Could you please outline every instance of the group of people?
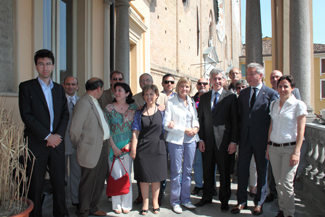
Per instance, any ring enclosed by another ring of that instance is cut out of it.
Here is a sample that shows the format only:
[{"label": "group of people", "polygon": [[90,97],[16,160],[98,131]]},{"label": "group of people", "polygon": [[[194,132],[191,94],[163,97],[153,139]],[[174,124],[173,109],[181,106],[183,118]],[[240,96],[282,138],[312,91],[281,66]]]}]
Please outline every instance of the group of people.
[{"label": "group of people", "polygon": [[[231,84],[227,87],[225,71],[216,68],[211,70],[209,79],[199,78],[196,86],[198,93],[191,99],[191,80],[183,76],[175,84],[175,77],[169,73],[162,78],[163,91],[159,92],[150,74],[142,74],[138,80],[142,91],[134,96],[128,84],[124,83],[124,76],[122,72],[114,71],[110,74],[110,89],[103,90],[104,82],[98,78],[91,78],[85,83],[86,93],[80,97],[75,96],[79,86],[77,78],[70,76],[65,78],[62,86],[51,81],[51,74],[54,68],[54,57],[51,51],[43,49],[36,52],[34,58],[35,68],[38,72],[38,78],[23,82],[19,86],[19,107],[21,116],[25,126],[25,136],[29,147],[36,159],[32,168],[32,160],[28,165],[31,181],[28,197],[35,203],[31,216],[42,216],[42,195],[45,173],[49,172],[51,184],[53,188],[53,216],[68,216],[66,192],[70,193],[72,205],[77,207],[76,216],[106,216],[106,212],[99,210],[97,206],[103,193],[105,180],[110,175],[116,180],[126,173],[131,173],[134,162],[134,177],[138,184],[138,196],[133,203],[142,204],[141,215],[147,215],[149,208],[149,188],[151,183],[153,213],[159,213],[162,198],[166,187],[168,154],[170,161],[170,203],[175,213],[182,213],[182,207],[191,209],[211,203],[215,190],[215,171],[217,166],[220,176],[219,198],[222,212],[228,212],[231,193],[230,184],[235,165],[235,153],[238,148],[237,174],[238,178],[237,204],[230,212],[236,214],[247,208],[247,189],[249,177],[255,205],[252,214],[257,215],[263,214],[263,204],[267,197],[267,174],[269,160],[271,164],[279,203],[278,217],[294,215],[294,201],[293,182],[299,161],[307,114],[306,105],[293,94],[299,92],[295,85],[293,77],[276,70],[271,73],[272,89],[263,85],[264,67],[256,62],[247,65],[246,80],[241,79],[241,72],[234,67],[230,72]],[[112,208],[115,213],[129,213],[132,208],[132,184],[129,193],[112,197]],[[192,194],[203,190],[202,199],[194,205],[190,200],[192,166],[194,170],[195,187]]]}]

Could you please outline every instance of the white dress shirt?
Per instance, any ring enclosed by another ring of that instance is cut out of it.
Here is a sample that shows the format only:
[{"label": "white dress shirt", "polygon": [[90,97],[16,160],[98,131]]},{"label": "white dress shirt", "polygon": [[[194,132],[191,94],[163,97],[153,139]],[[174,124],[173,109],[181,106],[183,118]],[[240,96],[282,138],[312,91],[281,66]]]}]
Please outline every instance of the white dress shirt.
[{"label": "white dress shirt", "polygon": [[103,110],[101,108],[97,100],[93,96],[89,95],[93,101],[95,105],[100,116],[100,118],[102,125],[104,134],[103,136],[103,140],[105,140],[109,139],[110,135],[109,127],[107,122],[104,116]]},{"label": "white dress shirt", "polygon": [[[42,89],[44,95],[46,100],[50,116],[50,132],[53,132],[53,127],[54,115],[53,102],[52,91],[51,91],[54,86],[52,81],[50,78],[49,83],[49,85],[47,84],[38,77],[38,80]],[[45,140],[52,134],[50,134],[43,140]]]},{"label": "white dress shirt", "polygon": [[270,141],[276,143],[288,143],[296,141],[297,133],[297,117],[308,114],[306,104],[300,100],[297,100],[293,95],[288,99],[286,100],[281,110],[279,108],[280,98],[272,102],[270,106],[270,113],[272,120],[272,131],[270,137]]}]

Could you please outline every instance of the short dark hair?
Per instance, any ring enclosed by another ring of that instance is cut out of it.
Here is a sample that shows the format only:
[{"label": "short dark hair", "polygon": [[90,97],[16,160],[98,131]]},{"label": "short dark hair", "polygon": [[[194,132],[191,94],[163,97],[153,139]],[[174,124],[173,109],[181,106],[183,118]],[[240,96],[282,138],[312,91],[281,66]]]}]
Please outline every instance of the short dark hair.
[{"label": "short dark hair", "polygon": [[[114,88],[115,91],[116,87],[118,87],[118,86],[123,88],[125,92],[125,93],[129,93],[129,94],[126,99],[126,103],[130,104],[134,103],[134,99],[132,99],[132,97],[133,95],[129,85],[125,83],[120,82],[116,82],[118,83],[115,83]],[[113,102],[116,102],[116,100],[114,97]]]},{"label": "short dark hair", "polygon": [[280,82],[283,80],[287,80],[290,84],[290,85],[293,89],[295,87],[295,83],[294,79],[292,75],[284,75],[281,77],[280,78],[277,83],[277,87],[278,87]]},{"label": "short dark hair", "polygon": [[112,79],[114,74],[121,74],[122,76],[123,81],[124,79],[124,74],[121,72],[117,70],[113,70],[115,71],[110,72],[110,79]]},{"label": "short dark hair", "polygon": [[153,84],[151,85],[145,85],[143,88],[142,92],[142,96],[144,96],[144,95],[149,89],[153,90],[153,91],[157,96],[157,100],[159,96],[159,91],[157,86]]},{"label": "short dark hair", "polygon": [[64,80],[63,84],[65,84],[66,79],[71,77],[75,79],[76,79],[78,85],[78,79],[76,77],[72,76],[68,76],[64,78]]},{"label": "short dark hair", "polygon": [[37,60],[40,58],[46,58],[46,57],[51,59],[52,60],[52,64],[55,64],[55,59],[53,54],[52,51],[46,49],[43,49],[36,51],[34,57],[34,61],[36,66],[37,64]]},{"label": "short dark hair", "polygon": [[167,73],[169,74],[165,74],[162,78],[162,83],[166,77],[173,77],[175,81],[175,77],[171,74]]},{"label": "short dark hair", "polygon": [[85,85],[86,91],[91,90],[91,91],[95,90],[99,87],[103,88],[104,83],[103,82],[100,78],[92,78],[88,80]]}]

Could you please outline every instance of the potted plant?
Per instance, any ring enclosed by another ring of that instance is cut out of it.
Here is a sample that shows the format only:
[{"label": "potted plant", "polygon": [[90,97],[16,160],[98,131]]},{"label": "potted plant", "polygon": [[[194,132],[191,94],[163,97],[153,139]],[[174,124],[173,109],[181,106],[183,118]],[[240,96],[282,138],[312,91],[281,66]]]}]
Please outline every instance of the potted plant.
[{"label": "potted plant", "polygon": [[5,216],[29,216],[29,214],[33,208],[33,202],[27,199],[27,195],[29,187],[29,180],[31,179],[26,176],[28,158],[34,159],[26,144],[23,134],[24,125],[15,123],[12,118],[12,110],[8,111],[4,109],[3,105],[0,101],[0,217]]}]

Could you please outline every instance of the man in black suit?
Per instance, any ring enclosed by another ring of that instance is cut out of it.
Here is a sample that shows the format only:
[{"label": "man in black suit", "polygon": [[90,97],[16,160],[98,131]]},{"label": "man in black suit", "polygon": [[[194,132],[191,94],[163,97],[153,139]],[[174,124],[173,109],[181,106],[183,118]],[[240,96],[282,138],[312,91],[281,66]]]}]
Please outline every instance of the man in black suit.
[{"label": "man in black suit", "polygon": [[238,184],[237,199],[238,205],[230,211],[234,214],[239,213],[242,209],[247,208],[247,191],[249,168],[252,154],[254,154],[256,164],[258,180],[257,183],[257,192],[254,199],[255,207],[253,211],[253,215],[259,215],[263,213],[262,206],[265,200],[267,192],[267,171],[268,161],[265,156],[267,145],[269,124],[270,125],[269,107],[272,101],[276,100],[278,96],[277,92],[263,84],[262,80],[264,73],[264,67],[257,63],[251,63],[247,65],[247,80],[251,88],[246,88],[242,90],[238,99],[239,112],[241,123],[239,146],[238,179]]},{"label": "man in black suit", "polygon": [[[34,58],[35,68],[38,72],[38,78],[22,82],[19,86],[19,106],[21,118],[25,125],[24,135],[27,140],[29,149],[35,155],[35,161],[31,176],[31,181],[28,196],[34,203],[34,208],[29,216],[42,216],[42,206],[41,201],[45,175],[47,167],[49,168],[50,180],[53,190],[53,216],[63,216],[68,215],[65,204],[65,148],[62,140],[65,134],[69,116],[65,92],[62,86],[52,81],[50,77],[54,67],[54,57],[51,51],[44,49],[36,52]],[[28,164],[29,175],[31,173],[32,163],[29,159]]]},{"label": "man in black suit", "polygon": [[219,199],[221,202],[221,209],[224,213],[229,209],[228,202],[231,196],[230,179],[230,175],[228,155],[233,154],[236,150],[236,145],[238,138],[238,108],[236,95],[229,91],[222,89],[225,82],[225,73],[220,69],[212,69],[210,73],[210,82],[213,88],[212,91],[202,95],[199,103],[198,112],[200,127],[199,136],[202,141],[199,142],[199,148],[202,153],[204,185],[203,188],[203,196],[200,202],[195,205],[198,206],[203,206],[204,204],[212,202],[212,195],[214,188],[214,172],[216,162],[220,175]]}]

